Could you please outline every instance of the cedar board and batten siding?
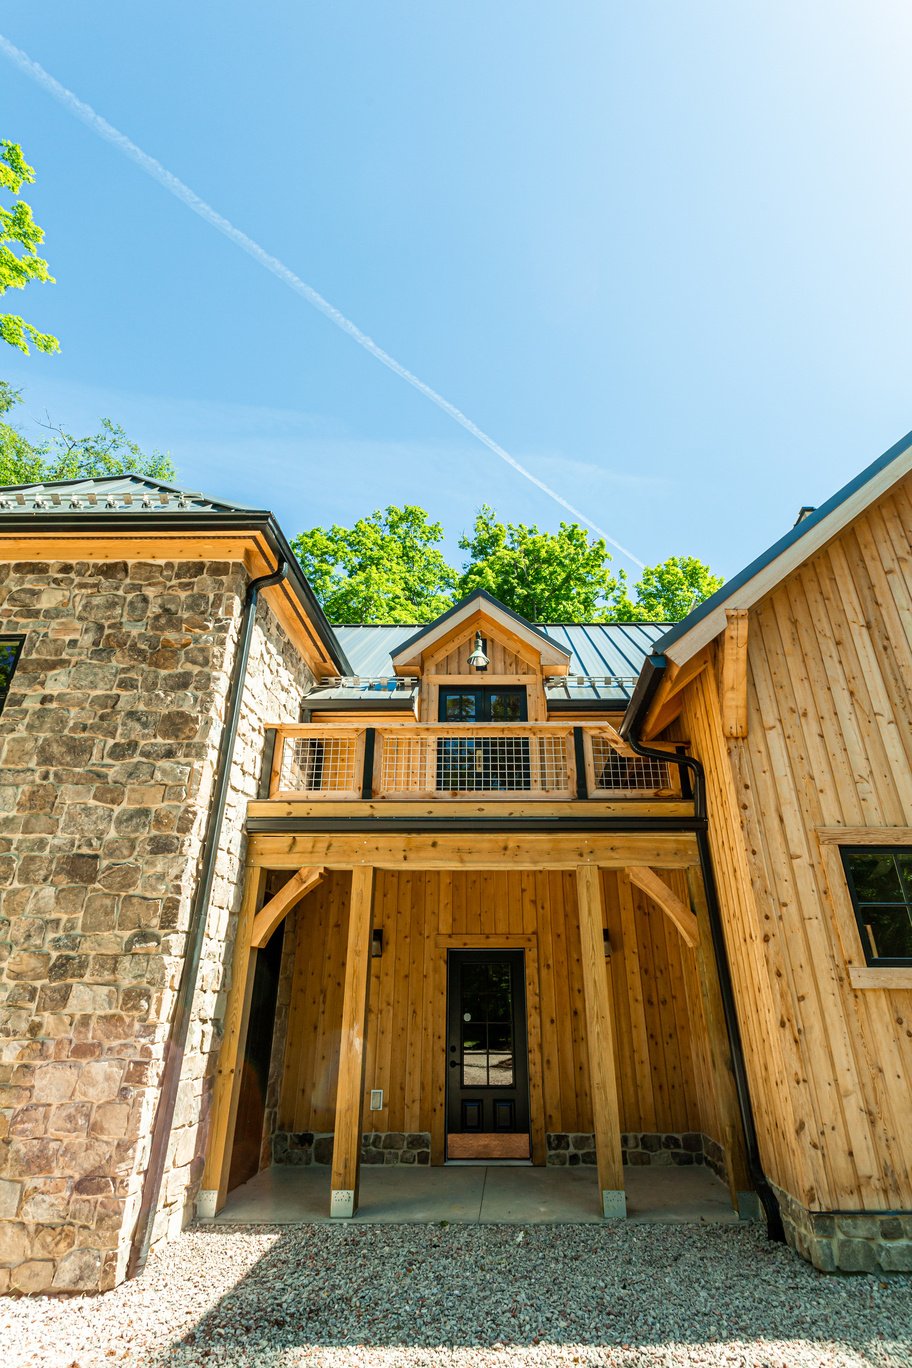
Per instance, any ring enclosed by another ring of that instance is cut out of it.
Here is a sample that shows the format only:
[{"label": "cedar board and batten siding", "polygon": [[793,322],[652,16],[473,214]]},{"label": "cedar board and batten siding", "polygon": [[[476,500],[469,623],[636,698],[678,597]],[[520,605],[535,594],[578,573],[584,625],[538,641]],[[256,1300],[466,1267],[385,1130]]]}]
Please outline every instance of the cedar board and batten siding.
[{"label": "cedar board and batten siding", "polygon": [[[575,874],[571,871],[377,871],[373,925],[383,930],[383,956],[372,959],[364,1090],[383,1088],[385,1107],[380,1113],[364,1109],[363,1129],[433,1133],[437,1163],[442,1149],[445,1042],[446,947],[511,945],[526,950],[533,1137],[538,1162],[542,1162],[544,1133],[592,1131]],[[624,1131],[702,1131],[719,1136],[695,957],[666,916],[618,871],[602,871],[610,943],[610,979],[621,1124]],[[295,1131],[333,1131],[350,880],[346,871],[334,871],[294,911],[296,944],[277,1129]],[[664,871],[663,876],[686,898],[684,871]]]},{"label": "cedar board and batten siding", "polygon": [[744,740],[725,740],[722,731],[716,674],[709,668],[687,687],[679,728],[707,769],[710,833],[764,1164],[771,1179],[810,1209],[912,1209],[912,988],[894,986],[912,978],[910,971],[866,969],[832,829],[861,829],[871,839],[891,844],[890,828],[912,827],[912,489],[908,476],[750,610],[748,636],[748,730]]}]

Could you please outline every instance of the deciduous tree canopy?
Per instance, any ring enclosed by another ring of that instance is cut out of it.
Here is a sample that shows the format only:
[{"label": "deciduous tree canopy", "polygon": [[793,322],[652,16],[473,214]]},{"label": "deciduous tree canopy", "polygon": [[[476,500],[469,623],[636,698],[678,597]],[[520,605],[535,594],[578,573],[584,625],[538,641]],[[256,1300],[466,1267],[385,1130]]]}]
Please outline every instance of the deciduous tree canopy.
[{"label": "deciduous tree canopy", "polygon": [[646,568],[631,592],[623,570],[614,576],[606,544],[575,523],[561,523],[558,532],[542,532],[534,525],[502,523],[487,504],[479,510],[472,530],[459,540],[466,559],[459,573],[448,564],[440,548],[444,531],[423,509],[410,505],[377,510],[348,529],[337,525],[301,533],[291,544],[330,621],[339,625],[362,623],[423,623],[431,620],[461,598],[481,588],[533,622],[624,621],[676,622],[723,583],[695,557],[671,557],[660,565]]},{"label": "deciduous tree canopy", "polygon": [[120,425],[104,417],[98,433],[79,437],[51,424],[44,425],[51,436],[45,441],[35,443],[3,417],[20,402],[20,392],[0,380],[0,484],[5,485],[134,473],[166,481],[173,480],[175,472],[170,457],[160,452],[144,453],[138,445],[129,439]]},{"label": "deciduous tree canopy", "polygon": [[[0,140],[0,188],[13,196],[13,203],[8,207],[0,203],[0,296],[10,289],[22,289],[33,281],[53,282],[47,263],[37,252],[44,237],[43,229],[33,220],[30,206],[17,196],[23,184],[34,182],[35,172],[25,160],[20,146],[8,140]],[[0,338],[25,353],[29,352],[29,340],[38,350],[49,353],[60,350],[56,337],[38,330],[19,315],[0,313]]]}]

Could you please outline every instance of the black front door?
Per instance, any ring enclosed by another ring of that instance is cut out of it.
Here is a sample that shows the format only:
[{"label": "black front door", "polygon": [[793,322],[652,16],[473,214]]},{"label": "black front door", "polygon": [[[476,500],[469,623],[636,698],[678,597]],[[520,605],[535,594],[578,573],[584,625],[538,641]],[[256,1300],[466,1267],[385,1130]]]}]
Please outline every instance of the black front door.
[{"label": "black front door", "polygon": [[[484,791],[529,789],[531,780],[528,738],[521,736],[483,736],[476,738],[461,735],[439,739],[437,745],[437,790]],[[505,724],[527,721],[527,694],[525,688],[475,687],[441,688],[439,696],[439,721],[454,723],[491,722]]]},{"label": "black front door", "polygon": [[447,1099],[447,1158],[529,1158],[529,1087],[523,950],[450,950],[448,956]]}]

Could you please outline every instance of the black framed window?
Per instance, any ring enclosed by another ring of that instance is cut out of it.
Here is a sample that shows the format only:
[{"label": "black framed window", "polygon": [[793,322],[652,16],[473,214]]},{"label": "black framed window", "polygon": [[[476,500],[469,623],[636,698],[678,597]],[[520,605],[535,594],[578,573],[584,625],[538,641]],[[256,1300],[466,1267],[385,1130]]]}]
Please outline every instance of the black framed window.
[{"label": "black framed window", "polygon": [[0,712],[2,712],[21,651],[24,639],[20,637],[0,636]]},{"label": "black framed window", "polygon": [[912,847],[841,847],[841,854],[867,963],[871,965],[912,965]]}]

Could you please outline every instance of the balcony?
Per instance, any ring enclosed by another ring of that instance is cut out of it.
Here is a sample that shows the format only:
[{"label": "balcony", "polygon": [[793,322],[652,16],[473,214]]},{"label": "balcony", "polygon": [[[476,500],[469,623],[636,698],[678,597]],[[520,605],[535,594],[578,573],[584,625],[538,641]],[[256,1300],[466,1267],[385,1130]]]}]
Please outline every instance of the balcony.
[{"label": "balcony", "polygon": [[665,761],[635,756],[606,723],[441,724],[329,725],[311,723],[270,728],[273,742],[260,797],[275,800],[390,802],[456,800],[532,802],[539,801],[678,799],[690,796],[681,792],[678,767]]}]

